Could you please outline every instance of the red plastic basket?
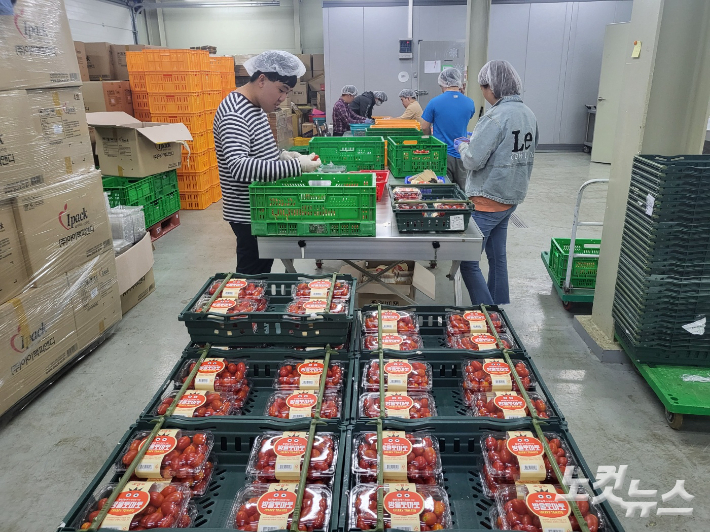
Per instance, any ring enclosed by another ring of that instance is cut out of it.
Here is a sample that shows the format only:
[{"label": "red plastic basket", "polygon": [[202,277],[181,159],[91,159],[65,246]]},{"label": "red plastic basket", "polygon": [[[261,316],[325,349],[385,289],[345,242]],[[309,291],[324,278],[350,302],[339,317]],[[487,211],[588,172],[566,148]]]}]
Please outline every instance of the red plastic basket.
[{"label": "red plastic basket", "polygon": [[389,177],[389,170],[359,170],[361,171],[351,172],[352,173],[376,173],[376,200],[380,201],[383,195],[385,187],[388,181]]}]

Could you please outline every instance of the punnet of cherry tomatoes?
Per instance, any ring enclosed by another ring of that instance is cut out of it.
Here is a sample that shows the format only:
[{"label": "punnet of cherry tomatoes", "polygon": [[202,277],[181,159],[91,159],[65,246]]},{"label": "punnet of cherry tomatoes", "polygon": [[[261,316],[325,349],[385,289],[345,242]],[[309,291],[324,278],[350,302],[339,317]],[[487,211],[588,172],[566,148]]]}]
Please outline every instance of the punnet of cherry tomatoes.
[{"label": "punnet of cherry tomatoes", "polygon": [[[304,360],[292,359],[288,359],[279,364],[276,377],[274,379],[273,388],[279,390],[296,390],[301,389],[318,390],[320,385],[320,380],[323,376],[324,370],[324,359],[310,359]],[[342,362],[331,360],[325,373],[326,386],[326,390],[331,391],[339,390],[343,387],[344,375],[344,371]]]},{"label": "punnet of cherry tomatoes", "polygon": [[[471,415],[475,417],[488,417],[502,419],[513,419],[518,417],[530,417],[530,412],[522,395],[516,392],[482,392],[469,394],[471,401]],[[544,419],[549,418],[551,414],[548,410],[547,404],[541,396],[534,392],[527,392],[531,402],[536,411],[537,416]],[[514,411],[524,411],[524,416],[513,414]]]},{"label": "punnet of cherry tomatoes", "polygon": [[[402,334],[384,333],[382,336],[382,349],[386,349],[400,351],[410,351],[422,349],[423,344],[422,337],[418,334]],[[363,335],[362,344],[363,349],[373,351],[378,349],[379,339],[377,333],[369,333]]]},{"label": "punnet of cherry tomatoes", "polygon": [[[136,496],[136,492],[129,492],[130,486],[125,487],[112,506],[107,517],[114,517],[114,507],[117,515],[125,515],[124,502],[130,502],[136,506],[136,511],[130,521],[130,530],[140,530],[160,528],[187,528],[192,525],[193,517],[188,510],[188,504],[190,500],[190,491],[186,486],[179,484],[167,484],[163,482],[156,482],[149,486],[147,493],[142,491],[140,496]],[[113,483],[100,488],[83,512],[76,526],[82,530],[88,529],[105,505],[112,492],[117,488],[118,484]],[[146,481],[147,485],[152,481]]]},{"label": "punnet of cherry tomatoes", "polygon": [[[417,314],[403,310],[394,310],[384,309],[382,312],[382,329],[383,333],[389,333],[410,334],[419,332],[419,324]],[[378,333],[380,321],[377,310],[371,310],[363,313],[362,317],[363,321],[363,326],[362,328],[365,333]]]},{"label": "punnet of cherry tomatoes", "polygon": [[[430,364],[412,360],[390,359],[384,359],[384,371],[385,391],[405,390],[410,391],[430,391],[432,387],[432,369]],[[366,365],[363,372],[362,387],[363,391],[379,391],[380,385],[380,367],[379,360],[371,360]]]},{"label": "punnet of cherry tomatoes", "polygon": [[[268,399],[266,409],[264,415],[284,419],[296,419],[306,417],[315,417],[315,408],[317,400],[317,391],[298,391],[279,390],[272,393]],[[342,395],[338,392],[330,393],[326,392],[323,397],[321,405],[320,417],[326,419],[334,419],[340,417],[342,405]]]},{"label": "punnet of cherry tomatoes", "polygon": [[421,189],[414,187],[396,187],[392,189],[392,193],[395,201],[410,200],[422,200],[422,193]]},{"label": "punnet of cherry tomatoes", "polygon": [[[218,295],[222,297],[226,297],[238,299],[260,299],[266,296],[267,282],[258,280],[248,281],[244,279],[233,279],[229,280]],[[224,279],[218,279],[213,282],[204,295],[211,297],[218,291]]]},{"label": "punnet of cherry tomatoes", "polygon": [[[239,491],[236,496],[230,517],[225,527],[250,532],[258,531],[259,520],[262,515],[260,510],[265,509],[268,513],[268,503],[272,499],[280,503],[282,508],[293,508],[286,516],[286,529],[290,529],[296,501],[296,494],[284,491],[270,491],[270,484],[251,484]],[[309,484],[305,486],[298,527],[302,532],[311,532],[329,528],[332,504],[332,493],[326,486],[315,484]],[[292,484],[297,491],[299,485]]]},{"label": "punnet of cherry tomatoes", "polygon": [[265,311],[268,305],[268,297],[249,299],[241,299],[221,297],[214,300],[209,308],[206,308],[206,304],[209,303],[209,298],[199,300],[194,309],[195,312],[208,312],[229,315],[234,315],[242,313],[246,313],[261,312]]},{"label": "punnet of cherry tomatoes", "polygon": [[[446,314],[446,318],[447,330],[449,335],[469,335],[475,333],[486,333],[493,334],[483,312],[476,310],[468,310],[470,311],[450,312]],[[507,328],[501,315],[497,312],[488,312],[488,314],[498,334],[507,332]]]},{"label": "punnet of cherry tomatoes", "polygon": [[[327,299],[328,295],[331,290],[332,281],[328,279],[317,279],[304,282],[302,282],[292,287],[292,297],[295,299]],[[343,300],[349,299],[351,294],[351,282],[347,281],[336,281],[332,291],[332,299]]]},{"label": "punnet of cherry tomatoes", "polygon": [[[491,334],[487,333],[459,334],[452,334],[450,329],[446,330],[446,343],[449,348],[476,351],[497,350],[499,347],[495,337]],[[497,336],[505,349],[515,349],[518,347],[512,337],[506,334],[501,333]]]},{"label": "punnet of cherry tomatoes", "polygon": [[[238,400],[235,394],[228,392],[216,392],[202,391],[202,393],[187,390],[178,402],[176,409],[184,410],[185,413],[177,413],[173,412],[173,416],[184,416],[197,418],[206,417],[217,416],[240,415],[244,400]],[[155,415],[160,416],[165,415],[169,408],[174,402],[179,391],[172,391],[164,398],[154,411]],[[188,413],[191,409],[193,413]]]},{"label": "punnet of cherry tomatoes", "polygon": [[[234,359],[208,358],[202,362],[194,379],[190,382],[188,389],[198,389],[221,392],[229,392],[235,394],[238,407],[242,407],[248,395],[250,388],[250,384],[247,378],[249,368],[245,359]],[[189,359],[183,365],[175,382],[175,387],[179,388],[184,384],[197,363],[197,359]]]},{"label": "punnet of cherry tomatoes", "polygon": [[[464,393],[464,402],[469,406],[473,405],[474,393],[483,392],[496,391],[520,391],[517,383],[511,373],[511,369],[503,358],[492,358],[490,359],[464,359],[462,366],[463,377],[462,386]],[[527,390],[535,390],[535,380],[528,366],[522,361],[514,361],[514,369],[519,377],[523,386]],[[506,390],[504,386],[510,386]]]},{"label": "punnet of cherry tomatoes", "polygon": [[[565,498],[563,489],[558,485],[546,485],[545,489],[538,490],[529,485],[503,487],[495,494],[496,504],[496,511],[491,513],[491,521],[498,528],[502,530],[515,530],[527,532],[544,532],[539,517],[534,510],[536,502],[547,503],[557,503],[570,508],[568,517],[561,517],[568,520],[573,531],[577,532],[581,530],[577,519],[571,509],[571,502]],[[604,531],[603,521],[599,508],[588,500],[589,494],[580,486],[575,501],[590,532]],[[564,495],[558,499],[557,494]]]},{"label": "punnet of cherry tomatoes", "polygon": [[[416,493],[405,491],[390,491],[390,484],[384,484],[384,506],[383,519],[385,529],[392,528],[392,515],[388,509],[395,509],[397,498],[407,498],[408,506],[414,512],[405,517],[411,519],[418,519],[421,532],[452,528],[451,513],[446,492],[442,487],[435,485],[416,485]],[[374,484],[358,484],[352,490],[349,497],[349,529],[371,530],[377,528],[377,492],[378,486]]]},{"label": "punnet of cherry tomatoes", "polygon": [[[269,431],[258,436],[254,442],[247,467],[247,475],[256,483],[272,483],[297,479],[303,466],[307,442],[307,434],[298,435],[292,432],[283,432]],[[339,437],[333,433],[325,432],[318,432],[314,437],[307,479],[309,483],[330,484],[335,474],[337,462]],[[279,463],[279,457],[293,457],[300,458],[300,467],[292,467],[291,462]]]},{"label": "punnet of cherry tomatoes", "polygon": [[[211,480],[217,461],[216,454],[210,454],[203,470],[197,472],[193,475],[185,477],[173,477],[172,483],[183,484],[187,486],[190,489],[192,497],[199,497],[204,495]],[[132,481],[139,481],[144,480],[134,475],[129,479]]]},{"label": "punnet of cherry tomatoes", "polygon": [[[437,416],[435,401],[431,394],[424,392],[410,392],[385,397],[385,417],[397,417],[411,419],[415,419],[433,417]],[[380,416],[380,396],[379,392],[368,392],[361,394],[359,401],[359,413],[360,417],[376,418]]]},{"label": "punnet of cherry tomatoes", "polygon": [[[435,485],[441,482],[443,478],[438,441],[430,432],[421,431],[404,434],[406,441],[402,443],[401,438],[388,435],[386,430],[383,436],[383,454],[398,455],[406,454],[406,466],[407,482],[418,484]],[[378,456],[377,447],[377,432],[363,432],[354,435],[352,463],[352,471],[356,476],[358,483],[377,483]],[[388,478],[388,471],[384,470],[385,480],[396,480]],[[402,474],[401,470],[395,473]]]},{"label": "punnet of cherry tomatoes", "polygon": [[346,300],[332,300],[329,312],[327,309],[327,301],[323,299],[312,300],[305,298],[295,298],[288,306],[286,310],[287,314],[309,315],[319,313],[327,313],[340,314],[347,313],[349,306],[349,302]]}]

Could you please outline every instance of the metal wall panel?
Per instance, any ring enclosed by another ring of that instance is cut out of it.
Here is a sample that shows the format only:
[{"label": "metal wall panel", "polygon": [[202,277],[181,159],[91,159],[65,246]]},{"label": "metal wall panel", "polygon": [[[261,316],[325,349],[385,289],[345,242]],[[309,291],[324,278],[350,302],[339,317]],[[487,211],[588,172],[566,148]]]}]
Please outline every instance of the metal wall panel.
[{"label": "metal wall panel", "polygon": [[116,44],[134,44],[134,38],[130,11],[127,7],[99,0],[65,0],[65,4],[73,40],[88,42],[108,42]]},{"label": "metal wall panel", "polygon": [[[519,74],[525,87],[525,72],[528,42],[528,31],[530,19],[530,5],[500,4],[492,4],[491,9],[489,27],[488,60],[506,60],[510,62]],[[478,72],[468,75],[475,84]]]},{"label": "metal wall panel", "polygon": [[615,2],[616,6],[615,14],[613,22],[619,23],[626,22],[630,22],[633,4],[633,0],[618,0]]}]

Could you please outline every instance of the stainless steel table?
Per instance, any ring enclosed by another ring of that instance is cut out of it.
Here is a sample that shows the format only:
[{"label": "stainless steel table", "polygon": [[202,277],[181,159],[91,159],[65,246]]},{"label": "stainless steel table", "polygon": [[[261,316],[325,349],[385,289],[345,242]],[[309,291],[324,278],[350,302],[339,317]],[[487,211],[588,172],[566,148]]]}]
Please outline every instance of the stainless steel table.
[{"label": "stainless steel table", "polygon": [[353,260],[376,260],[399,261],[412,260],[427,261],[452,260],[451,268],[447,277],[454,282],[455,305],[460,305],[462,300],[461,281],[459,267],[462,260],[481,260],[483,236],[475,223],[472,219],[465,232],[437,233],[399,233],[388,197],[388,189],[383,196],[377,205],[376,237],[258,237],[259,254],[261,258],[281,259],[287,272],[296,273],[293,263],[293,259],[306,258],[329,260],[341,260],[360,271],[368,279],[362,283],[362,287],[371,282],[376,282],[413,304],[412,300],[396,290],[396,285],[385,284],[379,278],[398,263],[393,264],[386,270],[375,275],[359,267]]}]

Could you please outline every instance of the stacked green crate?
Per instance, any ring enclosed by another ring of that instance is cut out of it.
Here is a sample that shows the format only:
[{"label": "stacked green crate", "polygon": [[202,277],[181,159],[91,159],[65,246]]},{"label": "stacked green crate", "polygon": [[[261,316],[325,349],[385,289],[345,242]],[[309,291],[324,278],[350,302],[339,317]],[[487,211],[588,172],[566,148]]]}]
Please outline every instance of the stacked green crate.
[{"label": "stacked green crate", "polygon": [[108,193],[110,206],[115,207],[119,205],[130,206],[143,206],[146,223],[146,227],[150,227],[178,211],[180,209],[177,177],[177,172],[173,170],[141,178],[130,178],[115,176],[103,176],[103,190]]},{"label": "stacked green crate", "polygon": [[324,166],[332,163],[337,166],[342,165],[346,166],[346,171],[371,170],[379,170],[384,169],[386,163],[385,156],[385,140],[381,137],[314,137],[309,144],[309,151],[318,155]]}]

